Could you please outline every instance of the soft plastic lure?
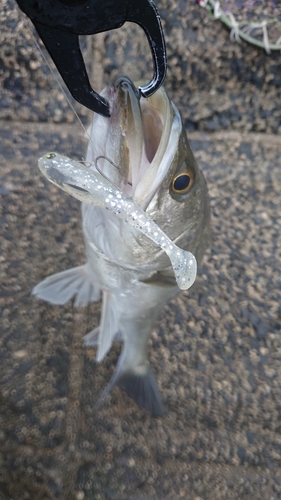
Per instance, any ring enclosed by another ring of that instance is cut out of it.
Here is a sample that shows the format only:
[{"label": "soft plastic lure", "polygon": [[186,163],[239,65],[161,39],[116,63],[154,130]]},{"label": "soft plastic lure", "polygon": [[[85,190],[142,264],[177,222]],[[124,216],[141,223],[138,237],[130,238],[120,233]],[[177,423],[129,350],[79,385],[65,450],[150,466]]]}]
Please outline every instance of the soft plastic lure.
[{"label": "soft plastic lure", "polygon": [[80,163],[59,154],[51,152],[40,158],[38,162],[39,168],[44,175],[48,180],[80,201],[106,209],[110,211],[144,234],[164,251],[170,259],[174,272],[176,281],[180,289],[185,290],[191,287],[196,278],[197,270],[197,264],[195,256],[191,252],[178,248],[150,217],[135,203],[133,199],[127,196],[117,187],[99,173],[89,169]]}]

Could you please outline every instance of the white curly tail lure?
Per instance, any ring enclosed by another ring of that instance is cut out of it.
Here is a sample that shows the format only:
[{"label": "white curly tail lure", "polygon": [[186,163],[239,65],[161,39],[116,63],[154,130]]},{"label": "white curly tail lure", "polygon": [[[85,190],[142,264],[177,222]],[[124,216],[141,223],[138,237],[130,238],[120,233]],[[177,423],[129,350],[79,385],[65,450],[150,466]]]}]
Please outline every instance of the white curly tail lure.
[{"label": "white curly tail lure", "polygon": [[191,252],[178,248],[159,227],[133,200],[127,196],[117,187],[99,173],[91,170],[78,162],[56,153],[51,152],[40,158],[38,161],[39,168],[44,175],[48,180],[80,201],[109,210],[123,220],[140,231],[162,249],[166,253],[170,260],[174,271],[176,281],[180,289],[185,290],[191,287],[196,278],[197,270],[197,264],[195,256]]}]

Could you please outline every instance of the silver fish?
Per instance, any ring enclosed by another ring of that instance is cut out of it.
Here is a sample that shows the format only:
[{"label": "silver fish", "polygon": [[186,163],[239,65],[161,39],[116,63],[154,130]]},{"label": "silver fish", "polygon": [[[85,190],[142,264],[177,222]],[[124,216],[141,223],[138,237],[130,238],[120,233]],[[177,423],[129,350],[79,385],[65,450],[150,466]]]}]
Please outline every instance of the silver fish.
[{"label": "silver fish", "polygon": [[82,202],[82,215],[87,261],[84,265],[58,273],[47,278],[32,290],[35,295],[54,304],[63,304],[76,294],[74,305],[85,305],[89,302],[99,300],[101,291],[103,300],[100,326],[83,337],[85,346],[97,346],[96,358],[99,363],[108,352],[115,337],[119,335],[123,341],[122,351],[114,374],[101,398],[115,385],[119,386],[142,407],[148,410],[152,416],[163,416],[163,409],[160,393],[148,360],[148,340],[163,306],[183,289],[189,289],[196,277],[197,266],[210,242],[210,214],[208,194],[206,184],[191,152],[179,112],[161,88],[149,99],[140,98],[132,82],[127,77],[122,77],[102,92],[110,104],[111,114],[110,119],[95,115],[93,120],[85,164],[90,164],[91,168],[56,153],[49,153],[39,159],[39,168],[47,179]]}]

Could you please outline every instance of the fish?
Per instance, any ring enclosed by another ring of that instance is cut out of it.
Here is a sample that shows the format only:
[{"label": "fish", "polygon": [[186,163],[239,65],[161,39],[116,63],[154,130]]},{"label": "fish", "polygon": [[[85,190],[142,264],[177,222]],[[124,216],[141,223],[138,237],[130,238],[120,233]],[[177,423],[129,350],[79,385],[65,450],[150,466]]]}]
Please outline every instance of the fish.
[{"label": "fish", "polygon": [[99,398],[100,403],[114,386],[118,386],[142,408],[148,411],[152,417],[161,417],[165,414],[160,391],[149,362],[148,343],[163,307],[183,290],[189,290],[196,278],[197,268],[211,242],[210,207],[207,185],[191,151],[180,113],[162,87],[148,99],[141,97],[135,85],[129,78],[124,76],[119,78],[100,93],[109,101],[111,115],[109,119],[95,113],[89,133],[90,137],[85,161],[76,161],[52,151],[38,160],[39,169],[50,182],[82,202],[82,221],[86,258],[86,264],[51,275],[35,286],[32,293],[38,298],[60,306],[74,297],[74,306],[85,306],[92,301],[102,300],[100,325],[84,336],[84,346],[97,347],[96,361],[101,362],[109,351],[115,339],[121,339],[123,348],[111,379]]}]

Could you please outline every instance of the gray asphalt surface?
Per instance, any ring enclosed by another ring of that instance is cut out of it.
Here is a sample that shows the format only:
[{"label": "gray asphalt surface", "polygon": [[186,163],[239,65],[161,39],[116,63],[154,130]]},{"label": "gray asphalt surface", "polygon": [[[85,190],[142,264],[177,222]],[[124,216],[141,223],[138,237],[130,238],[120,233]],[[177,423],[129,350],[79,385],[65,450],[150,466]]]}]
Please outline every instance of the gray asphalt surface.
[{"label": "gray asphalt surface", "polygon": [[84,251],[80,223],[79,203],[58,190],[41,177],[36,165],[37,158],[50,149],[76,157],[83,155],[83,140],[77,127],[28,124],[2,122],[0,126],[1,140],[1,192],[2,196],[1,275],[2,288],[1,379],[1,499],[175,499],[281,499],[281,451],[280,420],[281,406],[280,265],[281,261],[280,212],[280,143],[275,137],[224,133],[213,135],[194,133],[190,135],[192,148],[209,184],[213,217],[214,243],[201,268],[198,289],[183,293],[163,311],[158,329],[152,334],[150,353],[152,365],[160,385],[167,414],[163,420],[153,420],[116,388],[99,411],[94,410],[94,402],[112,374],[120,346],[116,345],[100,366],[94,363],[94,350],[82,348],[82,336],[98,324],[100,308],[96,303],[85,309],[74,309],[71,303],[64,307],[47,305],[30,296],[31,288],[45,276],[84,262]]},{"label": "gray asphalt surface", "polygon": [[[249,44],[231,42],[229,32],[220,21],[213,21],[205,9],[201,8],[195,0],[157,0],[156,4],[160,12],[166,38],[168,61],[168,70],[165,85],[170,96],[181,111],[188,131],[200,130],[204,131],[233,130],[264,132],[281,134],[281,69],[280,52],[268,53]],[[75,118],[53,77],[33,38],[38,39],[32,24],[18,11],[13,0],[0,0],[0,21],[1,25],[0,46],[0,119],[63,123],[75,122]],[[142,30],[131,23],[126,23],[121,29],[108,32],[101,43],[97,42],[97,37],[80,37],[86,61],[91,72],[94,88],[98,91],[121,74],[129,76],[134,81],[152,78],[152,62],[147,42]],[[234,12],[238,21],[258,21],[275,18],[281,13],[280,1],[267,0],[244,3],[239,0],[224,0],[225,8]],[[87,109],[71,101],[85,123],[88,116]],[[277,40],[281,35],[280,27],[274,37],[269,30],[269,41]],[[96,60],[101,56],[102,78],[99,78],[100,67]],[[277,12],[272,7],[274,3],[277,7]],[[45,50],[39,40],[44,55]]]},{"label": "gray asphalt surface", "polygon": [[[30,33],[11,0],[0,0],[1,35],[0,40],[0,195],[1,199],[0,272],[1,329],[0,334],[0,500],[233,500],[276,500],[281,498],[281,230],[280,165],[281,131],[280,54],[267,55],[247,45],[229,43],[229,34],[193,2],[158,1],[166,35],[169,63],[166,87],[183,114],[194,154],[207,179],[211,198],[214,240],[201,268],[197,286],[182,294],[163,310],[158,327],[152,335],[150,349],[151,363],[160,386],[167,414],[164,419],[153,420],[116,388],[97,412],[93,405],[112,375],[121,347],[117,342],[101,365],[94,363],[94,349],[82,349],[82,337],[99,323],[100,304],[77,309],[70,303],[63,307],[50,306],[30,296],[33,286],[50,274],[85,262],[79,203],[49,184],[39,173],[36,160],[50,149],[80,160],[84,156],[86,143],[83,133],[63,94],[35,45]],[[143,37],[137,29],[128,26],[103,38],[81,41],[96,91],[122,72],[135,79],[147,77],[150,59]],[[84,124],[89,118],[89,112],[75,104]]]}]

